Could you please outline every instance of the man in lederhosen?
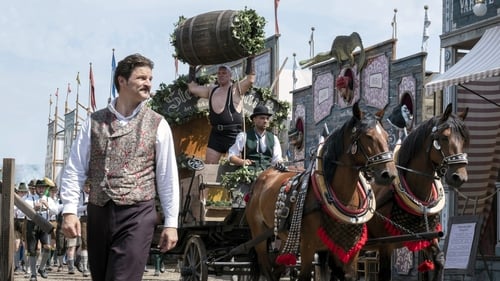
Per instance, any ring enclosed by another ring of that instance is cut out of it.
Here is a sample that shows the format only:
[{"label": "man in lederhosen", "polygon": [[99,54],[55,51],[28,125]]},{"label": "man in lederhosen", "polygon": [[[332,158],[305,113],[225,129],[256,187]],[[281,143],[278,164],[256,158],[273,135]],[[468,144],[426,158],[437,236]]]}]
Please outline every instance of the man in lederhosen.
[{"label": "man in lederhosen", "polygon": [[[41,245],[41,259],[38,271],[42,278],[49,278],[46,269],[46,265],[50,255],[50,234],[44,231],[31,220],[27,217],[26,228],[26,239],[28,250],[30,263],[31,273],[30,281],[37,281],[37,271],[36,266],[38,241]],[[39,215],[49,221],[51,215],[57,214],[57,206],[53,204],[53,200],[48,200],[48,188],[55,185],[50,179],[45,178],[35,182],[36,193],[31,196],[25,197],[25,202],[29,204]]]}]

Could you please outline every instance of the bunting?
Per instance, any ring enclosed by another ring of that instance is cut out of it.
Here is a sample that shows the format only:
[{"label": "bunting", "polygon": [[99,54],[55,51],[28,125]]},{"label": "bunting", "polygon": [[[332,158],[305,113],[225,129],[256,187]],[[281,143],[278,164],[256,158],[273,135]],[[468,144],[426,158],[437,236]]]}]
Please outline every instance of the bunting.
[{"label": "bunting", "polygon": [[116,87],[114,83],[114,76],[116,68],[116,64],[114,52],[114,48],[113,51],[112,55],[111,70],[111,94],[114,99],[116,95]]},{"label": "bunting", "polygon": [[90,93],[89,91],[90,99],[90,104],[93,112],[97,111],[96,110],[95,92],[95,88],[94,79],[92,68],[92,64],[90,64],[89,78],[90,82],[90,88],[89,86]]}]

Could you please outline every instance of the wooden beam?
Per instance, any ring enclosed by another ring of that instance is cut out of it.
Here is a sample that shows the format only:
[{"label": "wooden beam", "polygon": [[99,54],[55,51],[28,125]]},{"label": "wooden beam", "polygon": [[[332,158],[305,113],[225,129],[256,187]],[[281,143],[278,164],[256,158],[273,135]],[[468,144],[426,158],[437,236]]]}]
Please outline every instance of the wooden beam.
[{"label": "wooden beam", "polygon": [[15,179],[15,159],[9,159],[3,158],[3,176],[1,190],[1,218],[0,216],[1,232],[0,253],[2,253],[0,256],[0,280],[13,281],[14,279],[13,271],[14,271],[13,265],[14,249],[14,231],[13,227],[14,223],[14,201],[13,199]]}]

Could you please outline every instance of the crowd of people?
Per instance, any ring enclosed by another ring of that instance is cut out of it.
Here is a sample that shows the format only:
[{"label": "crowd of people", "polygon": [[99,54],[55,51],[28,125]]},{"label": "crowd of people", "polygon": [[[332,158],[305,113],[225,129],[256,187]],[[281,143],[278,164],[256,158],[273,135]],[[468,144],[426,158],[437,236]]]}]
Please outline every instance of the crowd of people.
[{"label": "crowd of people", "polygon": [[[82,235],[78,238],[65,238],[61,230],[63,204],[59,197],[59,190],[55,183],[49,178],[31,180],[28,184],[21,182],[15,189],[16,194],[23,200],[40,216],[51,223],[53,227],[51,232],[46,232],[29,217],[21,211],[18,207],[14,206],[15,249],[14,264],[14,274],[24,274],[32,281],[37,280],[38,273],[43,278],[47,278],[50,271],[55,270],[59,272],[65,271],[69,274],[75,274],[78,268],[84,277],[90,276],[88,265],[86,242],[87,244],[86,232],[82,230]],[[86,207],[89,189],[82,190],[82,199],[79,205],[79,217],[81,221],[86,220]],[[79,259],[77,264],[75,260],[77,251]]]}]

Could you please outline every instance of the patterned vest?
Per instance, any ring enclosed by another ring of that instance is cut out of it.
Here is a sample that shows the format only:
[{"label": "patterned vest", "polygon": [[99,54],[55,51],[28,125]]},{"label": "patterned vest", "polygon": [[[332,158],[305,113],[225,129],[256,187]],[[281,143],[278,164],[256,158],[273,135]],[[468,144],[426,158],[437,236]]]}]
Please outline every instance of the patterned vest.
[{"label": "patterned vest", "polygon": [[274,135],[270,132],[266,130],[266,147],[267,145],[266,151],[262,152],[257,150],[261,148],[258,144],[258,139],[254,129],[249,129],[251,130],[246,131],[246,148],[247,158],[254,161],[255,165],[247,168],[254,168],[258,171],[262,171],[268,168],[271,164],[273,154],[274,140]]},{"label": "patterned vest", "polygon": [[130,205],[135,203],[154,199],[156,191],[155,170],[155,145],[158,126],[163,117],[144,105],[137,116],[122,126],[114,115],[106,108],[91,114],[91,147],[88,177],[90,184],[89,202],[102,207],[110,200],[119,205]]}]

